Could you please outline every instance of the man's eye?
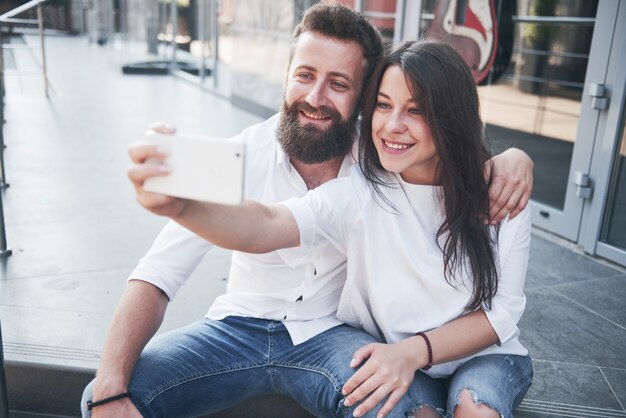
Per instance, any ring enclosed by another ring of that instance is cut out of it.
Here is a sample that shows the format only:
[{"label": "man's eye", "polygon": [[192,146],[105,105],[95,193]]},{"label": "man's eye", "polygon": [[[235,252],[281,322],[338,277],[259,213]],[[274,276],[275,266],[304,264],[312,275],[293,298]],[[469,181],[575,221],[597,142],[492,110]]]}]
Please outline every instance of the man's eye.
[{"label": "man's eye", "polygon": [[332,82],[331,85],[336,89],[340,90],[344,90],[348,88],[347,85],[344,84],[339,82]]}]

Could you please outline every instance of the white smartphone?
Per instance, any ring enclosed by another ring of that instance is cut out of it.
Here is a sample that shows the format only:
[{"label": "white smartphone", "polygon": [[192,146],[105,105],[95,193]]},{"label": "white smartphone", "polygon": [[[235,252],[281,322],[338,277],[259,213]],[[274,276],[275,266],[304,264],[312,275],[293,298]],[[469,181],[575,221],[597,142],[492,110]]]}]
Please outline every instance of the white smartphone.
[{"label": "white smartphone", "polygon": [[242,202],[243,198],[244,160],[244,144],[216,138],[203,138],[173,135],[147,134],[146,141],[156,145],[170,153],[164,161],[171,169],[171,174],[149,178],[144,183],[144,190],[176,197],[209,202],[234,205]]}]

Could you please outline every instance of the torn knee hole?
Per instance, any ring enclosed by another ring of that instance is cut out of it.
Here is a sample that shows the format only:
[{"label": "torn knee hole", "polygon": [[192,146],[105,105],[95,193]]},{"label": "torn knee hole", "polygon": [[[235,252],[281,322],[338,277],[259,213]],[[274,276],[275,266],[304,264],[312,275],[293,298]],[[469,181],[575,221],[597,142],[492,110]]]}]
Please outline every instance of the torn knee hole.
[{"label": "torn knee hole", "polygon": [[426,405],[421,405],[416,408],[412,410],[410,415],[408,416],[415,418],[439,418],[440,414],[433,407]]},{"label": "torn knee hole", "polygon": [[488,405],[478,400],[476,394],[470,389],[466,388],[460,391],[457,401],[458,402],[453,415],[456,418],[479,417],[490,417],[496,418],[501,416],[497,411]]}]

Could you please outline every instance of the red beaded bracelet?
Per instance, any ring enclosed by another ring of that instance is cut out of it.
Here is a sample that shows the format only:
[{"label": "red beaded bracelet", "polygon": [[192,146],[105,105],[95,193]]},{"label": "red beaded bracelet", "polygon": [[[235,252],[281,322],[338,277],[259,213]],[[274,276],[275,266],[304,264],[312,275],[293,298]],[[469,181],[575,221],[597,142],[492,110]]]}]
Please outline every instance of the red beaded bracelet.
[{"label": "red beaded bracelet", "polygon": [[433,359],[432,347],[429,339],[425,333],[423,332],[417,332],[416,335],[422,337],[424,340],[426,344],[428,353],[428,364],[421,369],[425,371],[428,370],[432,367]]}]

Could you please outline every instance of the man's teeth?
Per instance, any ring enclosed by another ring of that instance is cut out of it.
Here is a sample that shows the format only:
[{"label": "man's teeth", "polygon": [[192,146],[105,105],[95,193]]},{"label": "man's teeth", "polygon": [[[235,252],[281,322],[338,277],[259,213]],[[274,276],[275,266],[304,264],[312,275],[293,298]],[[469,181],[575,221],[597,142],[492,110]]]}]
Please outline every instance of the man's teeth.
[{"label": "man's teeth", "polygon": [[327,119],[328,118],[324,115],[308,114],[310,113],[303,112],[305,116],[312,119],[319,120]]},{"label": "man's teeth", "polygon": [[404,144],[392,143],[385,141],[384,140],[385,145],[389,148],[397,150],[404,150],[410,148],[411,145],[409,144]]}]

